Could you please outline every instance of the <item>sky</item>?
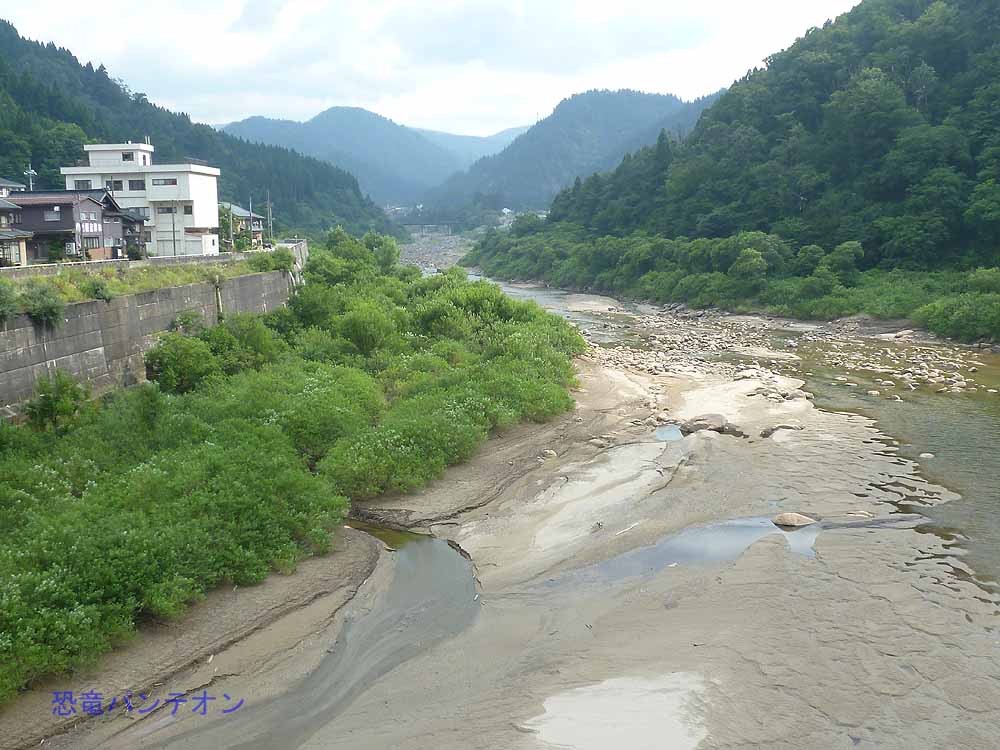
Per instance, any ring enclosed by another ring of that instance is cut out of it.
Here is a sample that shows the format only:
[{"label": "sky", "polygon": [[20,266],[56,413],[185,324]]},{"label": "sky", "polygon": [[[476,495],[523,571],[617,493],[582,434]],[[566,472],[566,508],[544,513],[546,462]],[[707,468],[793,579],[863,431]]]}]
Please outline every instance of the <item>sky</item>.
[{"label": "sky", "polygon": [[68,12],[65,0],[32,0],[0,9],[0,15],[14,24],[23,36],[69,48],[83,62],[104,63],[111,74],[159,105],[189,113],[195,120],[219,125],[253,115],[305,120],[333,105],[369,108],[404,125],[483,136],[545,117],[565,97],[594,88],[628,88],[694,99],[728,85],[807,31],[852,8],[859,0],[350,0],[161,0],[145,3],[128,0],[101,0],[98,22],[91,11]]}]

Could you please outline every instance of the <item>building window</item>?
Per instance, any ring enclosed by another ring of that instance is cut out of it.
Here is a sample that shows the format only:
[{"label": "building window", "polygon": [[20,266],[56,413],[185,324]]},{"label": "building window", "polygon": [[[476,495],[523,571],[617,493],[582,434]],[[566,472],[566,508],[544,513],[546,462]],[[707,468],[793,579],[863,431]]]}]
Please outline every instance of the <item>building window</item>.
[{"label": "building window", "polygon": [[47,222],[55,222],[60,221],[61,215],[57,206],[52,210],[47,210],[43,212],[43,220]]},{"label": "building window", "polygon": [[113,191],[121,191],[123,188],[123,180],[106,180],[106,189]]},{"label": "building window", "polygon": [[88,190],[92,189],[92,180],[74,180],[74,186],[76,190]]},{"label": "building window", "polygon": [[174,214],[176,210],[174,207],[157,207],[157,214],[162,215],[167,215]]},{"label": "building window", "polygon": [[160,178],[158,179],[153,179],[151,183],[155,186],[177,186],[177,178]]},{"label": "building window", "polygon": [[150,231],[147,231],[143,232],[143,242],[146,243],[150,243],[152,240],[152,235]]},{"label": "building window", "polygon": [[143,191],[146,189],[146,185],[145,180],[141,179],[136,180],[129,180],[128,182],[130,191]]},{"label": "building window", "polygon": [[21,212],[15,212],[11,214],[11,224],[16,225],[21,225],[23,218]]},{"label": "building window", "polygon": [[20,242],[0,242],[0,265],[20,265]]},{"label": "building window", "polygon": [[191,205],[185,205],[184,208],[184,215],[190,216],[193,215],[193,206]]},{"label": "building window", "polygon": [[135,158],[134,152],[122,152],[122,162],[134,162]]},{"label": "building window", "polygon": [[83,239],[83,249],[96,249],[101,247],[100,240],[100,236],[84,236]]}]

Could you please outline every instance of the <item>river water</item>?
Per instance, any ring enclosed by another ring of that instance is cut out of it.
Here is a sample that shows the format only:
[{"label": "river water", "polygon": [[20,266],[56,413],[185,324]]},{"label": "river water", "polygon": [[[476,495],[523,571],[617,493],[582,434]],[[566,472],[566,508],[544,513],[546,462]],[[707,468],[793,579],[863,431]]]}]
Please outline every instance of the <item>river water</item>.
[{"label": "river water", "polygon": [[[867,390],[878,389],[874,373],[850,372],[851,379],[858,387],[845,387],[834,378],[845,373],[824,364],[829,358],[822,341],[807,341],[794,349],[801,359],[782,372],[805,380],[804,388],[816,394],[816,406],[831,411],[856,413],[875,419],[881,432],[895,440],[900,455],[920,463],[922,476],[961,495],[958,500],[933,506],[914,504],[901,497],[900,510],[925,515],[929,521],[920,529],[957,541],[955,550],[975,572],[978,580],[987,585],[1000,583],[1000,394],[988,394],[987,388],[1000,389],[1000,355],[975,352],[975,359],[981,363],[974,377],[981,387],[975,392],[939,394],[925,387],[904,395],[903,402],[867,395]],[[586,330],[590,339],[604,345],[645,345],[623,316],[581,312],[571,303],[580,296],[546,286],[500,284],[506,293],[519,299],[530,299]],[[913,345],[906,342],[867,342],[858,338],[857,347],[883,348],[888,346],[904,350]],[[780,333],[781,340],[800,339],[804,332],[793,327]],[[626,328],[606,330],[602,324],[610,319]],[[614,302],[621,309],[635,309],[623,303]],[[935,458],[919,458],[923,453],[933,453]]]}]

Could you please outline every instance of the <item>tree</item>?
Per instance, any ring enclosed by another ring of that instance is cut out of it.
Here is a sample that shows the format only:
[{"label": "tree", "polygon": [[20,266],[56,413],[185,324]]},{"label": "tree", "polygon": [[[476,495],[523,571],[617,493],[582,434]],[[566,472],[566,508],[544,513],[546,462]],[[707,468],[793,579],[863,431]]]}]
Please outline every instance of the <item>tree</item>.
[{"label": "tree", "polygon": [[828,270],[834,274],[842,285],[851,286],[856,282],[858,275],[858,264],[864,256],[864,252],[861,243],[856,241],[850,241],[839,245],[822,260],[820,267]]},{"label": "tree", "polygon": [[751,296],[763,289],[768,266],[759,250],[751,248],[744,248],[728,271],[728,275],[735,281],[740,292],[744,296]]}]

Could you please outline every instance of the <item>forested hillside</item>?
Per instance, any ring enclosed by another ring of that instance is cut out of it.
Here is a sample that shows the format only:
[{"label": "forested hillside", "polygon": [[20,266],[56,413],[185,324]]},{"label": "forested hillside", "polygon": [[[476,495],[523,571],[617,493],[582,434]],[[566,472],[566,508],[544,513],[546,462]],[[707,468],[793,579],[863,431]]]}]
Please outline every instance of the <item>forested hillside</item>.
[{"label": "forested hillside", "polygon": [[560,189],[573,183],[574,178],[613,168],[627,151],[655,140],[662,128],[675,135],[683,135],[693,126],[701,112],[716,97],[709,97],[688,104],[676,97],[624,90],[620,91],[591,91],[563,100],[549,116],[532,127],[498,154],[480,159],[467,172],[453,176],[442,187],[431,192],[426,202],[435,206],[460,206],[473,203],[492,208],[545,208]]},{"label": "forested hillside", "polygon": [[867,0],[835,23],[810,31],[791,48],[770,58],[766,69],[755,71],[734,85],[703,117],[683,147],[648,151],[624,163],[614,174],[592,178],[559,195],[552,207],[554,220],[568,220],[617,235],[642,228],[668,236],[724,237],[740,230],[772,231],[799,244],[862,241],[867,265],[918,267],[947,264],[964,257],[990,260],[1000,231],[1000,45],[1000,16],[996,4],[969,0]]},{"label": "forested hillside", "polygon": [[465,166],[458,155],[435,143],[420,133],[367,110],[353,107],[333,107],[304,122],[254,117],[225,126],[223,131],[252,141],[291,148],[348,170],[357,177],[362,191],[381,204],[414,202],[424,190],[439,183]]},{"label": "forested hillside", "polygon": [[995,4],[968,0],[865,0],[851,12],[806,36],[734,85],[702,117],[691,136],[679,145],[666,138],[626,158],[614,172],[579,181],[554,199],[546,226],[526,220],[509,235],[491,235],[467,258],[495,275],[545,278],[567,286],[599,288],[659,300],[741,308],[754,305],[806,317],[833,317],[862,311],[888,317],[913,316],[935,331],[968,339],[1000,338],[1000,269],[1000,207],[1000,21]]},{"label": "forested hillside", "polygon": [[155,158],[162,163],[190,157],[201,159],[221,168],[220,199],[246,203],[251,193],[259,202],[270,189],[277,221],[288,228],[320,229],[338,224],[357,232],[371,228],[387,230],[392,226],[379,209],[362,194],[353,175],[324,163],[280,148],[250,144],[207,126],[193,123],[187,115],[170,112],[149,102],[143,93],[131,92],[123,83],[111,78],[103,66],[81,65],[69,50],[22,39],[12,25],[0,19],[0,175],[17,179],[30,161],[38,173],[37,186],[63,187],[58,167],[70,165],[83,158],[82,144],[89,142],[137,140],[149,136],[156,148]]}]

